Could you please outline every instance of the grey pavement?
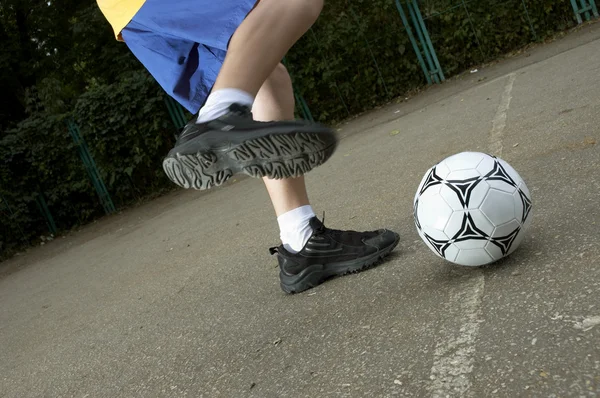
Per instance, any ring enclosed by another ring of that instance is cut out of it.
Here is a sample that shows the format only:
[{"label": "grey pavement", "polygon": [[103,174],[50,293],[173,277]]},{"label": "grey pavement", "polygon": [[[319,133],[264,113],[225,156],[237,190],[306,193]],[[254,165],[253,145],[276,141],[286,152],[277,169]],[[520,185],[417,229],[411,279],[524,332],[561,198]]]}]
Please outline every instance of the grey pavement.
[{"label": "grey pavement", "polygon": [[[392,104],[342,126],[343,141],[333,160],[308,175],[309,191],[316,213],[326,212],[326,224],[336,228],[369,229],[385,226],[400,232],[403,241],[389,260],[370,271],[333,280],[299,295],[287,296],[280,291],[275,258],[268,255],[268,247],[278,244],[277,225],[261,181],[246,178],[210,192],[178,192],[101,221],[1,264],[0,295],[0,397],[461,397],[600,397],[600,244],[600,42],[597,26],[537,49],[530,61],[510,60],[428,91],[402,104]],[[494,151],[519,171],[533,193],[534,223],[524,243],[512,256],[496,265],[479,268],[458,267],[438,259],[419,239],[412,220],[412,198],[426,169],[445,157],[464,150]],[[492,135],[492,122],[505,119],[505,127]]]}]

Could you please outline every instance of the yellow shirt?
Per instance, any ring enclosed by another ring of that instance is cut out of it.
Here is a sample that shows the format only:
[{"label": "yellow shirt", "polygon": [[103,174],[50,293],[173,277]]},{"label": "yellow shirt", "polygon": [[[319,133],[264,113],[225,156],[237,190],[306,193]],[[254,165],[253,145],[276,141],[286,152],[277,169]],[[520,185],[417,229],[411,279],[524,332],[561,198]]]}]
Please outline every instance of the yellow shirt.
[{"label": "yellow shirt", "polygon": [[117,40],[122,41],[121,32],[124,27],[128,24],[143,5],[146,0],[97,0],[98,6],[106,18],[113,28]]}]

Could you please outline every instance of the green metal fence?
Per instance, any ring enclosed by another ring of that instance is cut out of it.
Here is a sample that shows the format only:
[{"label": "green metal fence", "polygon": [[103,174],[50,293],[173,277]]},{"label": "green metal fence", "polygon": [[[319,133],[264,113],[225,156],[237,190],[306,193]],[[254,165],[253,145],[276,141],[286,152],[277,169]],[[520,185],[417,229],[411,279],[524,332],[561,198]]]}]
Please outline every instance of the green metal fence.
[{"label": "green metal fence", "polygon": [[[432,84],[432,82],[439,83],[445,80],[445,78],[434,48],[427,30],[416,0],[408,1],[405,5],[408,9],[410,17],[410,22],[408,19],[403,6],[400,0],[395,0],[396,6],[405,27],[411,43],[416,54],[420,65],[425,75],[428,84]],[[418,41],[414,36],[413,29],[417,32]]]},{"label": "green metal fence", "polygon": [[[444,0],[438,1],[394,0],[401,18],[406,29],[421,66],[429,84],[443,82],[444,66],[438,60],[435,49],[435,45],[428,30],[426,25],[435,28],[437,20],[449,13],[463,13],[466,19],[481,56],[479,61],[483,62],[491,58],[481,40],[481,32],[476,29],[471,7],[476,7],[479,3],[474,0]],[[578,23],[583,23],[582,16],[588,21],[599,16],[595,0],[570,0]],[[533,42],[538,41],[539,35],[529,13],[530,1],[518,0],[518,3],[512,0],[515,6],[521,9]],[[496,4],[509,4],[511,0],[499,0]],[[405,6],[408,11],[408,16],[404,10]],[[437,38],[441,41],[448,38]],[[416,33],[416,38],[413,33],[413,29]]]},{"label": "green metal fence", "polygon": [[52,235],[56,235],[57,231],[57,227],[55,223],[54,219],[49,209],[45,198],[42,193],[38,193],[35,197],[36,204],[39,212],[43,216],[49,231]]},{"label": "green metal fence", "polygon": [[[533,0],[386,0],[372,0],[372,12],[362,3],[329,3],[327,9],[337,8],[319,21],[291,51],[289,70],[294,78],[303,67],[298,66],[317,58],[319,65],[313,82],[305,83],[310,79],[304,69],[295,81],[295,91],[301,95],[307,104],[322,102],[323,94],[329,86],[328,102],[337,101],[336,118],[342,113],[349,116],[370,108],[375,103],[379,104],[394,99],[418,86],[411,86],[415,82],[413,65],[417,67],[425,84],[442,83],[447,77],[463,70],[470,66],[488,62],[513,50],[539,40],[555,29],[549,21],[539,19],[547,11],[539,9],[545,5]],[[584,3],[580,11],[585,16],[594,14],[592,0],[576,0]],[[308,47],[302,43],[311,42],[315,51],[301,56],[294,54],[297,48]],[[316,109],[309,110],[314,118],[322,119],[333,112]],[[336,36],[336,31],[345,33],[345,37],[337,39],[345,45],[338,45],[330,36]],[[461,26],[462,32],[448,32],[448,26]],[[509,44],[503,43],[503,37],[512,34],[513,38]],[[565,28],[575,21],[575,15],[563,17],[569,21]],[[358,97],[355,92],[368,93],[368,97]],[[398,50],[396,59],[390,55]],[[320,91],[320,95],[313,95],[314,91]],[[365,90],[364,86],[370,86],[371,90]],[[355,49],[358,43],[362,49]],[[403,79],[409,83],[400,84]],[[405,44],[410,50],[405,52]],[[392,7],[387,7],[385,1]]]},{"label": "green metal fence", "polygon": [[[432,8],[432,2],[420,2],[416,0],[395,0],[398,11],[409,36],[414,49],[417,54],[420,64],[426,76],[428,83],[439,83],[445,80],[443,66],[439,62],[431,36],[426,24],[436,26],[436,19],[443,18],[445,14],[454,13],[463,13],[477,47],[477,51],[481,54],[480,61],[483,62],[489,58],[485,50],[480,37],[480,32],[476,29],[474,19],[469,7],[478,4],[472,0],[456,0],[435,2]],[[535,41],[539,38],[530,17],[528,7],[524,0],[519,0],[531,37]],[[409,20],[403,7],[408,9]],[[425,11],[421,11],[423,4],[418,3],[425,3]],[[509,1],[498,1],[498,3],[509,3]],[[416,33],[416,39],[412,32],[413,28]]]},{"label": "green metal fence", "polygon": [[102,206],[106,214],[110,214],[116,212],[116,208],[100,174],[100,172],[90,152],[86,142],[81,135],[78,125],[72,119],[67,122],[68,130],[75,144],[81,159],[100,200]]},{"label": "green metal fence", "polygon": [[599,14],[598,9],[596,5],[595,0],[571,0],[571,4],[575,13],[577,20],[579,24],[583,23],[582,14],[586,21],[590,21],[593,18],[599,18]]},{"label": "green metal fence", "polygon": [[165,101],[169,114],[176,129],[178,130],[182,128],[186,125],[187,121],[184,108],[170,96],[165,96]]}]

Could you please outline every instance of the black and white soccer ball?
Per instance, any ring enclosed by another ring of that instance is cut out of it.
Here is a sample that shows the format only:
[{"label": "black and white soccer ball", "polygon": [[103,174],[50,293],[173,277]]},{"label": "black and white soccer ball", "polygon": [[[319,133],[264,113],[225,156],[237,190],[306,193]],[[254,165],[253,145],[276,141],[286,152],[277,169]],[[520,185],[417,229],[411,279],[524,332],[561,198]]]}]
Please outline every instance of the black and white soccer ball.
[{"label": "black and white soccer ball", "polygon": [[428,247],[437,255],[453,263],[466,266],[478,266],[494,262],[512,253],[521,243],[532,221],[532,202],[529,190],[521,177],[508,163],[501,159],[487,154],[475,152],[464,152],[448,157],[427,171],[420,184],[414,199],[414,219],[419,234]]}]

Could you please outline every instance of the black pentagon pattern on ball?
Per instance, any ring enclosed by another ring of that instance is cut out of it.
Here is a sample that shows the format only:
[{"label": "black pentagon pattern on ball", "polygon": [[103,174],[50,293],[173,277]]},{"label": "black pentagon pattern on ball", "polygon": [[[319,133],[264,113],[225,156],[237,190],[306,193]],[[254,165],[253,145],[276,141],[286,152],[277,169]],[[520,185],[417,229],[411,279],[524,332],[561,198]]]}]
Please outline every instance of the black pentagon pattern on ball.
[{"label": "black pentagon pattern on ball", "polygon": [[464,212],[460,230],[449,240],[437,240],[424,233],[424,235],[428,241],[435,249],[439,255],[445,258],[445,253],[449,246],[454,243],[469,240],[484,240],[489,241],[491,238],[478,228],[476,226],[469,212]]},{"label": "black pentagon pattern on ball", "polygon": [[427,240],[440,256],[445,257],[446,251],[451,244],[458,242],[470,240],[479,240],[491,242],[501,250],[503,256],[509,252],[514,241],[521,230],[521,227],[517,228],[509,234],[503,237],[493,238],[488,235],[477,227],[470,213],[465,211],[460,230],[449,240],[438,240],[433,238],[425,233],[423,234]]},{"label": "black pentagon pattern on ball", "polygon": [[503,237],[491,238],[490,241],[498,247],[499,247],[501,251],[503,256],[507,254],[511,247],[515,239],[521,230],[521,227],[519,227],[513,231],[509,234]]},{"label": "black pentagon pattern on ball", "polygon": [[426,190],[432,186],[437,185],[442,183],[443,181],[436,173],[436,166],[431,169],[419,193],[419,196],[423,194]]},{"label": "black pentagon pattern on ball", "polygon": [[522,222],[524,223],[527,218],[528,217],[532,207],[532,202],[530,198],[528,198],[526,194],[519,188],[518,190],[523,206]]},{"label": "black pentagon pattern on ball", "polygon": [[443,184],[450,188],[457,194],[463,208],[467,208],[470,200],[471,195],[474,189],[483,179],[482,177],[474,177],[469,179],[461,180],[453,180],[443,181]]},{"label": "black pentagon pattern on ball", "polygon": [[424,235],[427,240],[436,251],[439,255],[445,258],[445,252],[452,242],[448,240],[438,240],[434,239],[425,233],[424,234]]},{"label": "black pentagon pattern on ball", "polygon": [[516,188],[517,184],[509,175],[500,163],[495,156],[491,156],[494,158],[494,166],[492,170],[486,175],[484,177],[485,180],[498,181],[503,181],[508,184]]},{"label": "black pentagon pattern on ball", "polygon": [[417,200],[415,202],[413,212],[414,210],[413,216],[415,223],[416,226],[419,231],[423,230],[422,229],[421,225],[418,218],[418,210],[419,200],[417,197]]},{"label": "black pentagon pattern on ball", "polygon": [[465,212],[463,216],[462,224],[460,229],[451,240],[452,243],[464,241],[469,240],[489,240],[490,238],[486,233],[478,228],[475,224],[474,220],[469,212]]}]

